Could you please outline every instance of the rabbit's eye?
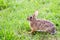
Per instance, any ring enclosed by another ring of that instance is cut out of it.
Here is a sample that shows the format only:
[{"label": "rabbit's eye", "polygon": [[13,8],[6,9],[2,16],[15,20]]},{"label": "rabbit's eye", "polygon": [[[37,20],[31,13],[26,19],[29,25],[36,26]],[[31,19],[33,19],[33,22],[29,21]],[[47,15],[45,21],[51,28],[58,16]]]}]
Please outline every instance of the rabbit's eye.
[{"label": "rabbit's eye", "polygon": [[31,16],[30,18],[32,18]]}]

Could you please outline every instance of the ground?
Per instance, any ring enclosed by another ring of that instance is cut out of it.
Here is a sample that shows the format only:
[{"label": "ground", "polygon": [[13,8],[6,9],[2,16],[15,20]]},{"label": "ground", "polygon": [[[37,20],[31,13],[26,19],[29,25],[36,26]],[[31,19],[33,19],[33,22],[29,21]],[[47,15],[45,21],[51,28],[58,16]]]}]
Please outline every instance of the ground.
[{"label": "ground", "polygon": [[[60,40],[60,0],[0,0],[0,40]],[[36,32],[33,34],[31,34],[27,33],[31,30],[30,29],[29,21],[27,21],[27,17],[33,14],[35,10],[38,10],[39,12],[39,16],[38,14],[37,18],[42,19],[50,20],[51,21],[55,24],[56,27],[56,31],[57,30],[55,35],[52,35],[40,32]]]}]

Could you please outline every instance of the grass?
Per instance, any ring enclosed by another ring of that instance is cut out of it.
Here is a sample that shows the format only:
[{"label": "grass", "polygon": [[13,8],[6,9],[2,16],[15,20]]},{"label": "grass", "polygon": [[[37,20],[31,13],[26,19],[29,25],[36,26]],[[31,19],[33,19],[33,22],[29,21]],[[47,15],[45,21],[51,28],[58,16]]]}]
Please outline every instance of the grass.
[{"label": "grass", "polygon": [[[42,0],[3,0],[2,2],[4,3],[0,3],[1,4],[3,5],[3,7],[0,7],[0,40],[60,40],[60,0],[44,0],[42,1]],[[52,21],[56,25],[57,33],[55,35],[50,35],[50,34],[48,34],[47,35],[45,33],[38,32],[34,33],[34,35],[31,34],[28,34],[29,31],[30,30],[30,25],[29,25],[29,22],[26,19],[30,15],[32,15],[34,13],[35,10],[38,10],[39,12],[38,18],[43,18],[43,19],[46,19]],[[5,5],[5,3],[7,4]],[[1,1],[0,1],[1,2]],[[0,6],[1,6],[1,5]],[[7,6],[6,5],[7,5]],[[5,8],[4,7],[5,7]]]}]

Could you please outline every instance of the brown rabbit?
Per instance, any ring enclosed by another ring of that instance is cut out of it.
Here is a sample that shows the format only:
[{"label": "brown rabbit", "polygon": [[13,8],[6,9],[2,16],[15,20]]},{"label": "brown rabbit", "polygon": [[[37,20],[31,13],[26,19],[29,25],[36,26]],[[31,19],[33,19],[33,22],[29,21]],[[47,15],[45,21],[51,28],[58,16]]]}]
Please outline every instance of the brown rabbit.
[{"label": "brown rabbit", "polygon": [[36,19],[37,14],[38,16],[38,11],[35,11],[34,15],[31,16],[26,19],[30,21],[31,30],[30,34],[31,33],[35,31],[38,31],[47,32],[51,34],[55,34],[56,32],[55,26],[52,22],[45,20],[40,19]]}]

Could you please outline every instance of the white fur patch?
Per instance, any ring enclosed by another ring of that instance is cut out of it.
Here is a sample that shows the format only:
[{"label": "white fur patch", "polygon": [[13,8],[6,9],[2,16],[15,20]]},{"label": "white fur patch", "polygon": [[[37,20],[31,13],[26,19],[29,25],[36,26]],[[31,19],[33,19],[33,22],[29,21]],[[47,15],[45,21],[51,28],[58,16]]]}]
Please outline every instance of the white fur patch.
[{"label": "white fur patch", "polygon": [[39,31],[43,32],[45,30],[36,30]]}]

